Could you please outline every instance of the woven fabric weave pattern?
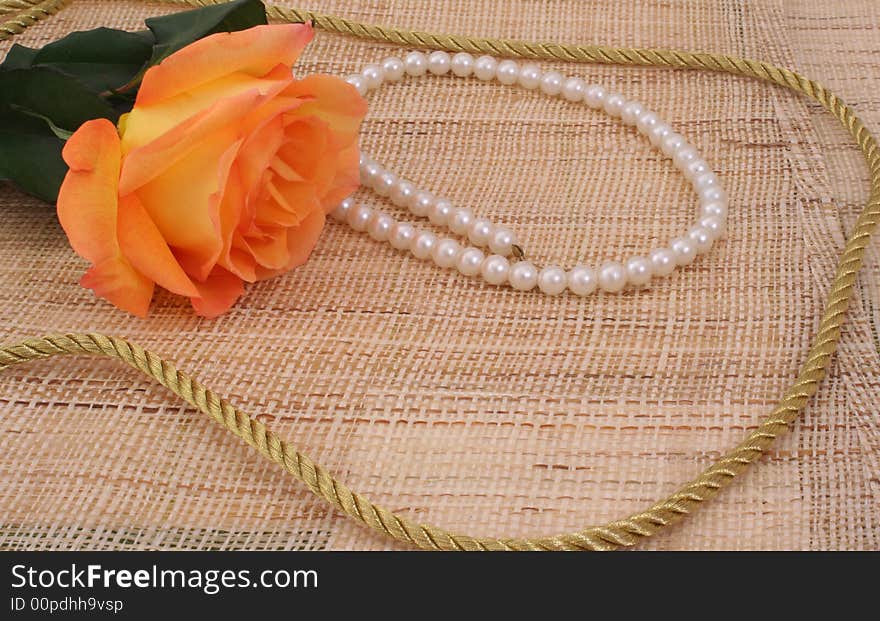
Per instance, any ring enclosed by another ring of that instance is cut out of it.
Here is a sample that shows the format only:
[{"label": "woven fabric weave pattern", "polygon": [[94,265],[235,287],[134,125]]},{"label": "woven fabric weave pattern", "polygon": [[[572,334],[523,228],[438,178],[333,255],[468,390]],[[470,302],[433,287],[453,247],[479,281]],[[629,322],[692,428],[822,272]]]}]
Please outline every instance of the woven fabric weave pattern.
[{"label": "woven fabric weave pattern", "polygon": [[[491,289],[391,253],[341,227],[330,228],[309,267],[253,289],[237,310],[215,323],[195,321],[176,301],[165,297],[148,323],[120,316],[74,286],[81,264],[71,257],[49,213],[8,190],[19,223],[9,218],[2,233],[9,263],[4,268],[8,340],[54,328],[93,329],[126,334],[180,361],[254,412],[271,412],[271,425],[378,501],[459,530],[520,534],[558,531],[619,516],[662,496],[734,442],[767,411],[800,363],[842,240],[841,223],[864,197],[836,189],[811,106],[786,93],[730,76],[578,65],[575,70],[653,105],[710,155],[735,197],[729,238],[716,252],[665,285],[627,296],[551,300]],[[4,465],[4,545],[21,547],[376,547],[385,543],[336,519],[297,489],[157,391],[122,371],[102,364],[65,361],[23,368],[1,378],[11,403]],[[499,87],[437,80],[391,88],[375,97],[363,145],[389,164],[463,202],[479,196],[475,209],[515,225],[532,256],[558,262],[645,250],[688,222],[693,200],[676,174],[630,131],[580,108]],[[876,307],[876,255],[872,255],[835,369],[795,434],[776,446],[763,465],[683,527],[649,544],[669,547],[877,547],[877,506],[876,333],[869,310]],[[390,16],[324,3],[319,10],[374,21],[531,39],[582,40],[585,26],[596,43],[719,50],[799,67],[784,25],[811,18],[783,5],[727,3],[694,11],[693,4],[642,8],[638,21],[618,6],[565,3],[558,11],[572,22],[535,22],[525,1],[513,13],[401,3]],[[136,26],[141,16],[164,8],[83,2],[27,32],[33,42],[99,23]],[[347,72],[388,51],[381,46],[321,35],[305,60],[303,70]],[[51,430],[59,417],[75,417],[72,431],[48,444],[28,445],[25,429]],[[76,431],[97,426],[123,430],[96,447],[76,441]],[[174,429],[205,425],[204,442],[178,448]],[[836,147],[834,164],[852,176],[861,173],[854,155]],[[130,457],[124,464],[110,462],[120,445]],[[468,24],[431,21],[463,13]]]}]

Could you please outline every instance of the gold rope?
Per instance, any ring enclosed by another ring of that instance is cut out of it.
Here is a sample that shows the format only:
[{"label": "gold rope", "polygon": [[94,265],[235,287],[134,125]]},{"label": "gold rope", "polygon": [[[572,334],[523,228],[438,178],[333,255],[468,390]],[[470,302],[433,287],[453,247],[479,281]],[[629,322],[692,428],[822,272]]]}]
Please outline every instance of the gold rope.
[{"label": "gold rope", "polygon": [[59,11],[72,0],[0,0],[0,16],[12,15],[13,16],[0,22],[0,42],[22,32],[27,28]]},{"label": "gold rope", "polygon": [[[422,548],[438,550],[606,550],[635,544],[685,516],[713,496],[760,457],[795,420],[816,391],[837,346],[843,322],[866,247],[880,219],[880,152],[874,139],[857,115],[836,96],[818,83],[782,67],[728,55],[677,51],[536,43],[417,32],[365,24],[302,10],[271,6],[267,8],[271,17],[289,21],[313,21],[317,27],[330,31],[407,46],[482,53],[505,56],[713,70],[762,79],[806,95],[818,101],[846,127],[863,152],[871,174],[871,195],[848,238],[840,258],[818,330],[797,378],[768,417],[738,445],[679,490],[645,510],[618,521],[556,536],[524,539],[467,536],[430,525],[417,523],[375,504],[356,493],[279,436],[161,358],[124,339],[98,334],[71,334],[33,339],[0,349],[0,371],[12,365],[62,354],[88,354],[114,357],[152,377],[296,477],[317,494],[355,520],[396,539]],[[223,0],[159,0],[178,4],[211,5]]]},{"label": "gold rope", "polygon": [[7,14],[20,12],[27,9],[32,8],[33,4],[40,0],[2,0],[0,3],[0,15],[7,15]]}]

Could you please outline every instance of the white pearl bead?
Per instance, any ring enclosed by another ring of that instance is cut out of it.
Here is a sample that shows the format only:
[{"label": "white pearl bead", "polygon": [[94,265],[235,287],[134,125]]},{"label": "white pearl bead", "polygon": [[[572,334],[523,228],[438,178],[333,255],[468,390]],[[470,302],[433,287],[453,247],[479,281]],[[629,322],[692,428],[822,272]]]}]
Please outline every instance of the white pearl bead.
[{"label": "white pearl bead", "polygon": [[700,226],[708,231],[714,240],[719,238],[724,234],[726,227],[726,221],[718,216],[709,215],[711,216],[706,216],[700,219],[699,224]]},{"label": "white pearl bead", "polygon": [[470,209],[464,208],[460,208],[454,212],[449,222],[449,229],[454,233],[458,235],[467,235],[474,220],[474,214]]},{"label": "white pearl bead", "polygon": [[333,219],[340,222],[345,222],[347,218],[347,215],[354,205],[355,204],[353,199],[349,197],[340,202],[339,204],[330,214]]},{"label": "white pearl bead", "polygon": [[384,197],[389,196],[392,191],[396,186],[398,182],[397,176],[393,173],[386,171],[380,174],[376,179],[373,185],[374,191],[380,196]]},{"label": "white pearl bead", "polygon": [[625,264],[627,282],[632,285],[638,287],[646,285],[650,280],[652,276],[652,265],[650,261],[643,257],[632,257]]},{"label": "white pearl bead", "polygon": [[510,267],[507,259],[499,255],[491,255],[482,262],[480,273],[486,282],[493,285],[500,285],[508,281],[508,275]]},{"label": "white pearl bead", "polygon": [[712,172],[705,160],[698,158],[688,164],[682,172],[688,180],[692,181],[692,182],[702,174]]},{"label": "white pearl bead", "polygon": [[636,124],[638,129],[642,134],[647,135],[657,124],[661,122],[658,116],[650,110],[642,113]]},{"label": "white pearl bead", "polygon": [[562,86],[562,94],[565,99],[572,102],[578,102],[583,100],[587,86],[585,81],[579,78],[573,77],[565,80]]},{"label": "white pearl bead", "polygon": [[530,90],[536,89],[540,84],[542,76],[540,68],[538,65],[532,63],[522,66],[520,69],[518,80],[520,86]]},{"label": "white pearl bead", "polygon": [[538,270],[533,264],[527,261],[520,261],[511,266],[509,276],[510,285],[515,289],[522,291],[528,291],[533,289],[538,283]]},{"label": "white pearl bead", "polygon": [[516,241],[515,235],[508,229],[504,227],[498,226],[494,230],[488,241],[489,247],[493,253],[506,256],[512,252],[512,248]]},{"label": "white pearl bead", "polygon": [[451,62],[451,69],[454,75],[461,77],[466,77],[471,76],[474,70],[475,60],[471,54],[465,52],[461,52],[454,55]]},{"label": "white pearl bead", "polygon": [[668,135],[672,133],[672,128],[664,122],[660,122],[651,129],[648,134],[649,140],[653,146],[658,147],[662,144],[662,142]]},{"label": "white pearl bead", "polygon": [[628,125],[635,125],[638,119],[644,111],[644,107],[640,102],[634,101],[627,101],[621,110],[621,118],[624,123]]},{"label": "white pearl bead", "polygon": [[406,74],[417,77],[425,74],[427,70],[427,58],[422,52],[411,52],[406,57],[404,61],[405,69]]},{"label": "white pearl bead", "polygon": [[652,271],[654,275],[660,277],[669,275],[673,272],[677,264],[676,256],[674,252],[666,248],[660,248],[652,251],[648,257],[652,265]]},{"label": "white pearl bead", "polygon": [[468,238],[475,246],[486,246],[493,231],[493,226],[492,222],[484,218],[476,218],[473,222],[468,232]]},{"label": "white pearl bead", "polygon": [[429,211],[434,204],[435,198],[428,192],[423,190],[419,190],[415,192],[409,206],[411,213],[420,217],[424,217],[428,215]]},{"label": "white pearl bead", "polygon": [[485,81],[493,79],[496,74],[497,62],[492,56],[481,56],[476,61],[474,67],[474,75],[479,79]]},{"label": "white pearl bead", "polygon": [[664,139],[660,146],[661,150],[666,156],[671,157],[686,144],[684,139],[680,134],[673,132]]},{"label": "white pearl bead", "polygon": [[366,81],[363,76],[358,74],[359,75],[352,75],[348,76],[345,80],[348,84],[352,85],[362,97],[366,95],[368,90]]},{"label": "white pearl bead", "polygon": [[712,172],[705,172],[697,176],[693,181],[693,185],[696,190],[700,192],[712,187],[720,187],[719,181],[716,175]]},{"label": "white pearl bead", "polygon": [[375,162],[369,161],[361,168],[360,173],[361,183],[366,186],[372,187],[378,179],[378,178],[384,171],[380,165]]},{"label": "white pearl bead", "polygon": [[587,266],[579,265],[570,270],[568,277],[568,288],[576,295],[581,296],[585,296],[594,292],[598,285],[598,276],[595,270]]},{"label": "white pearl bead", "polygon": [[417,258],[423,260],[428,259],[432,254],[434,249],[438,242],[436,235],[427,231],[422,231],[417,233],[412,241],[410,249],[412,254]]},{"label": "white pearl bead", "polygon": [[599,285],[605,292],[616,292],[620,291],[625,287],[627,280],[627,272],[625,267],[619,263],[614,261],[605,263],[599,268],[598,281]]},{"label": "white pearl bead", "polygon": [[606,91],[601,86],[593,84],[587,87],[584,96],[584,100],[589,107],[593,109],[598,109],[603,106],[606,96]]},{"label": "white pearl bead", "polygon": [[444,238],[437,243],[432,252],[432,258],[437,265],[442,268],[451,268],[455,266],[458,256],[461,252],[461,247],[459,243],[453,239],[448,238]]},{"label": "white pearl bead", "polygon": [[694,226],[687,232],[687,238],[692,242],[695,247],[697,254],[704,254],[710,250],[714,239],[712,233],[703,227],[699,226]]},{"label": "white pearl bead", "polygon": [[617,117],[621,116],[623,106],[626,102],[624,98],[619,94],[614,93],[608,95],[603,103],[603,107],[606,113],[613,117]]},{"label": "white pearl bead", "polygon": [[373,211],[369,206],[363,205],[359,205],[354,207],[348,212],[347,221],[351,228],[358,232],[362,232],[366,230],[373,216]]},{"label": "white pearl bead", "polygon": [[696,256],[696,249],[692,242],[686,238],[675,238],[670,244],[670,248],[675,255],[676,259],[676,264],[679,266],[683,266],[691,264]]},{"label": "white pearl bead", "polygon": [[394,219],[386,213],[377,212],[373,217],[367,229],[370,236],[377,241],[383,242],[389,239],[391,230],[395,223]]},{"label": "white pearl bead", "polygon": [[538,275],[538,286],[541,291],[547,295],[554,296],[563,292],[568,285],[566,272],[562,268],[555,266],[549,266],[542,269]]},{"label": "white pearl bead", "polygon": [[389,57],[384,60],[381,65],[382,72],[384,79],[390,82],[398,82],[404,76],[405,70],[404,62],[400,59],[396,57]]},{"label": "white pearl bead", "polygon": [[541,77],[540,84],[540,88],[543,93],[550,96],[555,96],[561,94],[564,78],[562,74],[556,71],[551,71],[546,73]]},{"label": "white pearl bead", "polygon": [[381,67],[374,64],[370,64],[365,67],[362,72],[362,75],[366,83],[368,90],[373,90],[381,86],[383,79],[383,73]]},{"label": "white pearl bead", "polygon": [[702,204],[701,208],[701,212],[703,216],[717,216],[723,219],[727,217],[728,209],[726,202],[720,201],[713,201]]},{"label": "white pearl bead", "polygon": [[691,162],[699,158],[699,156],[695,149],[689,145],[684,145],[677,150],[673,156],[673,160],[676,166],[680,169],[684,169]]},{"label": "white pearl bead", "polygon": [[466,276],[474,276],[480,273],[485,257],[484,253],[480,249],[469,247],[459,254],[456,263],[456,267],[460,273]]},{"label": "white pearl bead", "polygon": [[717,187],[709,187],[698,192],[701,204],[705,204],[711,202],[720,201],[727,202],[727,195],[721,188],[716,186]]},{"label": "white pearl bead", "polygon": [[357,205],[349,198],[339,203],[329,216],[347,222],[355,231],[365,231],[377,241],[387,241],[396,248],[409,250],[419,259],[431,258],[442,268],[456,267],[463,275],[481,274],[488,283],[498,285],[508,282],[517,290],[530,290],[536,286],[549,295],[557,295],[568,288],[577,295],[587,295],[599,287],[608,292],[621,291],[628,284],[641,287],[655,277],[667,276],[678,266],[689,265],[698,254],[706,253],[725,230],[728,207],[727,197],[717,176],[694,148],[654,113],[637,102],[629,101],[596,85],[589,86],[579,78],[565,78],[557,72],[542,73],[536,64],[521,66],[510,60],[499,61],[487,56],[476,59],[463,52],[452,57],[443,51],[428,55],[413,51],[404,61],[389,57],[379,65],[368,65],[361,74],[346,79],[360,92],[377,88],[384,80],[399,81],[404,74],[421,75],[428,71],[437,75],[452,72],[462,77],[474,74],[481,80],[497,79],[507,85],[517,84],[530,89],[539,88],[548,95],[562,94],[569,101],[585,101],[590,107],[603,109],[608,115],[621,117],[624,123],[636,125],[652,144],[670,157],[698,192],[701,220],[682,237],[672,240],[669,248],[654,249],[648,257],[632,257],[624,263],[605,262],[598,271],[579,265],[567,273],[554,265],[539,271],[530,262],[521,261],[512,266],[507,258],[516,242],[513,233],[504,227],[495,227],[488,219],[474,217],[472,210],[455,208],[450,202],[418,189],[410,182],[400,179],[364,154],[360,156],[359,167],[362,184],[372,188],[379,196],[389,196],[396,205],[408,207],[415,215],[428,217],[433,224],[448,227],[454,234],[466,236],[473,245],[489,247],[492,253],[488,258],[479,248],[463,248],[459,241],[449,238],[440,239],[430,231],[419,231],[409,224],[395,222],[391,216],[362,205]]},{"label": "white pearl bead", "polygon": [[428,70],[435,75],[443,75],[449,72],[451,68],[451,60],[449,54],[444,51],[435,51],[430,54],[428,58]]},{"label": "white pearl bead", "polygon": [[392,226],[389,237],[389,241],[392,246],[399,250],[405,250],[409,249],[416,234],[416,230],[411,224],[398,222]]},{"label": "white pearl bead", "polygon": [[515,61],[509,60],[503,60],[498,65],[496,69],[496,76],[499,82],[505,85],[511,85],[516,83],[519,78],[519,66]]},{"label": "white pearl bead", "polygon": [[417,190],[415,186],[411,182],[404,180],[399,180],[395,187],[391,190],[390,198],[395,205],[408,208]]},{"label": "white pearl bead", "polygon": [[443,226],[447,225],[451,216],[455,210],[454,206],[446,199],[437,199],[428,211],[428,219],[434,224],[438,226]]}]

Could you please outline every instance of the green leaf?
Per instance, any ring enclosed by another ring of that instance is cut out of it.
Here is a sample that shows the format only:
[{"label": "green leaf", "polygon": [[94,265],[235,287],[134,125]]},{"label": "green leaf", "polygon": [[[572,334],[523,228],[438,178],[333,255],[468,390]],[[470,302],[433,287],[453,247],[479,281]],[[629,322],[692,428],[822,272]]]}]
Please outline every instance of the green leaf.
[{"label": "green leaf", "polygon": [[22,108],[15,104],[11,104],[10,106],[13,111],[38,119],[42,120],[54,135],[64,141],[70,138],[74,132],[59,128],[50,118],[35,112]]},{"label": "green leaf", "polygon": [[[141,69],[151,57],[154,40],[149,30],[135,33],[105,28],[98,28],[90,31],[75,32],[55,42],[48,44],[31,57],[31,66],[36,67],[40,66],[53,68],[67,75],[75,77],[88,88],[96,92],[111,91],[129,82]],[[16,56],[24,60],[24,53],[19,52]]]},{"label": "green leaf", "polygon": [[26,110],[51,120],[57,127],[67,130],[74,131],[86,120],[97,118],[108,118],[116,122],[117,114],[113,108],[98,95],[90,91],[74,78],[47,67],[35,67],[30,69],[16,69],[0,72],[0,115],[16,106],[17,111]]},{"label": "green leaf", "polygon": [[74,78],[47,67],[36,67],[29,69],[0,70],[0,179],[10,180],[25,191],[53,203],[67,168],[61,156],[64,140],[59,136],[75,130],[85,121],[96,118],[116,119],[116,113],[101,97],[90,91]]},{"label": "green leaf", "polygon": [[59,189],[68,169],[61,156],[64,141],[54,135],[44,121],[13,111],[7,110],[0,114],[0,179],[9,180],[26,192],[52,203],[56,201]]},{"label": "green leaf", "polygon": [[14,44],[9,50],[2,64],[0,62],[0,70],[28,68],[33,64],[33,60],[40,50],[23,46],[19,44]]},{"label": "green leaf", "polygon": [[154,18],[145,19],[145,23],[152,32],[156,40],[150,64],[155,64],[171,54],[197,40],[214,33],[239,31],[267,23],[265,7],[260,0],[234,0],[234,1]]},{"label": "green leaf", "polygon": [[[14,44],[0,68],[0,179],[10,180],[26,191],[53,203],[67,169],[61,156],[65,138],[85,121],[96,118],[108,118],[115,122],[120,112],[131,105],[123,99],[134,95],[146,68],[191,43],[210,34],[242,30],[267,23],[264,4],[259,0],[235,0],[230,2],[146,20],[150,32],[132,33],[104,28],[74,33],[39,50]],[[102,95],[116,104],[115,110]]]}]

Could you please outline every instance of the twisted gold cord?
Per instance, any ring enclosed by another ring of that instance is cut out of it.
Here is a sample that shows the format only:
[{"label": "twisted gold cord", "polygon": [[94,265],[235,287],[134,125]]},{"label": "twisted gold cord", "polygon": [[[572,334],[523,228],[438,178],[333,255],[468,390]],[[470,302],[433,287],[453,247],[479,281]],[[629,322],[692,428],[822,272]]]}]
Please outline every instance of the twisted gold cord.
[{"label": "twisted gold cord", "polygon": [[12,15],[13,16],[0,22],[0,42],[22,32],[30,26],[56,13],[72,0],[0,0],[0,16]]},{"label": "twisted gold cord", "polygon": [[[818,101],[845,126],[862,150],[871,173],[871,195],[844,247],[816,335],[797,378],[768,417],[737,446],[680,489],[645,510],[613,523],[555,536],[525,539],[466,536],[430,525],[417,523],[375,504],[353,491],[282,438],[161,358],[124,339],[98,334],[71,334],[33,339],[0,349],[0,370],[28,361],[64,354],[88,354],[114,357],[152,377],[305,483],[312,491],[355,520],[400,541],[423,548],[439,550],[606,550],[635,544],[685,516],[714,495],[759,458],[794,421],[818,388],[839,340],[841,328],[866,247],[880,219],[880,152],[874,139],[854,112],[836,96],[818,83],[782,67],[728,55],[678,51],[537,43],[417,32],[364,24],[303,10],[269,6],[269,15],[287,21],[313,21],[317,28],[401,45],[517,57],[714,70],[762,79],[806,95]],[[195,5],[214,4],[216,0],[160,0],[164,2]]]}]

